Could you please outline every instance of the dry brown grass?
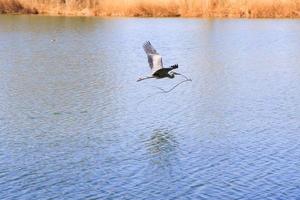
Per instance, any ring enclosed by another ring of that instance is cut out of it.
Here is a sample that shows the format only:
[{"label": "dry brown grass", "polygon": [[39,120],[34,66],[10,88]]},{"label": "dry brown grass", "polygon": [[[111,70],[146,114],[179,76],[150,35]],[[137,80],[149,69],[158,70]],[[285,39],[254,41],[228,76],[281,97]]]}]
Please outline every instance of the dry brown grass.
[{"label": "dry brown grass", "polygon": [[38,11],[36,9],[29,7],[24,7],[24,6],[20,1],[16,0],[0,0],[0,13],[21,13],[30,14],[28,13],[34,14],[38,14]]},{"label": "dry brown grass", "polygon": [[25,13],[57,15],[72,15],[95,16],[153,16],[166,17],[175,16],[198,17],[232,17],[255,18],[260,18],[269,17],[267,18],[283,17],[287,18],[292,17],[300,17],[300,0],[154,0],[72,0],[0,0],[0,13]]}]

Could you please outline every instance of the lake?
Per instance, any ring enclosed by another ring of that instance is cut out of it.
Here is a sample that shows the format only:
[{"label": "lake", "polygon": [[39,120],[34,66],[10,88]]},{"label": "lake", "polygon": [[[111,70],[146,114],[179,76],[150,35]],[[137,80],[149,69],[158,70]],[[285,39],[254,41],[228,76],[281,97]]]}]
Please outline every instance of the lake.
[{"label": "lake", "polygon": [[[0,20],[0,194],[0,199],[295,199],[300,198],[300,115],[300,20],[268,19],[249,20],[243,19],[123,18],[20,16],[1,15]],[[193,81],[183,83],[170,92],[162,93],[157,87],[167,90],[182,81],[182,76],[171,79],[136,81],[139,77],[150,73],[146,56],[142,48],[143,42],[150,40],[162,57],[166,67],[178,63],[179,67],[176,71],[190,77]]]}]

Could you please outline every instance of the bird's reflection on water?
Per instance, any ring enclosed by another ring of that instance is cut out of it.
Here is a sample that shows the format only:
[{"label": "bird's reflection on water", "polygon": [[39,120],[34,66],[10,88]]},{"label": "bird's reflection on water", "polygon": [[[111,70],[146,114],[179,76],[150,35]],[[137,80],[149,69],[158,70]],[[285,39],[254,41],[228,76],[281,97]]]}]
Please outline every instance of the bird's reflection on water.
[{"label": "bird's reflection on water", "polygon": [[172,165],[178,160],[176,155],[177,153],[178,145],[179,145],[175,137],[170,129],[162,128],[158,129],[154,129],[152,134],[149,139],[149,140],[146,141],[146,148],[148,153],[150,157],[151,164],[156,168],[166,169],[170,169],[171,170]]}]

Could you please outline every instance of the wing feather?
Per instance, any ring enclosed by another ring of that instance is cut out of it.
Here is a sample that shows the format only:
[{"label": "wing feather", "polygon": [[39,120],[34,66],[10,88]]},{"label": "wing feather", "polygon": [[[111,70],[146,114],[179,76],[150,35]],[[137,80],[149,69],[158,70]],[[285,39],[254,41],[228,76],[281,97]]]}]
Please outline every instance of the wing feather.
[{"label": "wing feather", "polygon": [[148,56],[149,53],[150,54],[158,54],[154,47],[152,45],[148,40],[147,42],[145,42],[143,46],[144,50]]},{"label": "wing feather", "polygon": [[144,50],[147,55],[149,65],[152,71],[152,75],[153,74],[158,70],[162,68],[163,68],[163,64],[161,55],[158,53],[149,41],[146,41],[143,46]]}]

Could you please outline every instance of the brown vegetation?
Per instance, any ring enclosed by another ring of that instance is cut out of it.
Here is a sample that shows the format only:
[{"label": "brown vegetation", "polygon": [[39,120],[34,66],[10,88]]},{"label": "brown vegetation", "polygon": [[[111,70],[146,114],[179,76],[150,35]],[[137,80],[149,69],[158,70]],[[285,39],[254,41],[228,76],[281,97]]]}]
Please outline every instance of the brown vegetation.
[{"label": "brown vegetation", "polygon": [[283,17],[287,18],[292,17],[300,17],[300,0],[0,0],[0,13],[23,13],[57,15],[71,15],[94,16],[147,16],[170,17],[174,16],[201,17],[241,17],[246,18]]},{"label": "brown vegetation", "polygon": [[32,14],[38,14],[38,13],[37,9],[30,7],[25,7],[20,1],[16,0],[0,0],[0,13],[15,13]]}]

